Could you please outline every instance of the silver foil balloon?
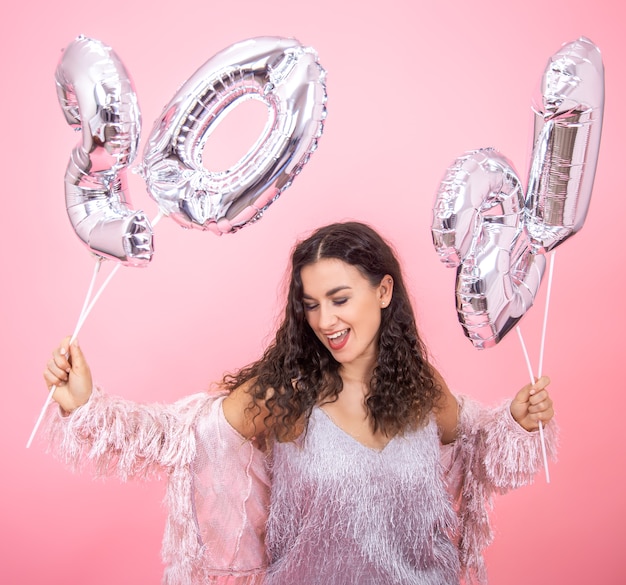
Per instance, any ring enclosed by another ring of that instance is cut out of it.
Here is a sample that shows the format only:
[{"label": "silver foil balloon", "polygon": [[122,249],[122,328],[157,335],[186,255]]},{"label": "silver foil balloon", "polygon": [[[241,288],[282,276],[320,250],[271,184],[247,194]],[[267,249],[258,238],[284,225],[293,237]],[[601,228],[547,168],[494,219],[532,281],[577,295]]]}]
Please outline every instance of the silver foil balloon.
[{"label": "silver foil balloon", "polygon": [[76,234],[94,254],[104,258],[116,260],[128,266],[144,266],[150,261],[153,251],[151,226],[143,212],[132,210],[127,184],[127,167],[136,156],[141,126],[140,112],[132,83],[122,63],[111,48],[96,40],[79,36],[64,51],[55,73],[58,98],[66,119],[71,126],[82,131],[82,140],[73,150],[65,173],[65,188],[67,212]]},{"label": "silver foil balloon", "polygon": [[[212,57],[182,85],[156,122],[144,151],[142,170],[150,194],[164,214],[171,217],[182,226],[209,230],[217,234],[231,233],[261,217],[264,211],[292,182],[307,162],[321,135],[326,114],[325,72],[318,62],[316,53],[311,47],[304,47],[295,40],[276,37],[259,37],[236,43]],[[210,172],[203,166],[202,153],[207,140],[221,118],[245,99],[257,99],[267,105],[268,121],[259,139],[237,163],[224,172]]]},{"label": "silver foil balloon", "polygon": [[550,251],[581,229],[587,214],[596,170],[602,127],[604,100],[604,69],[599,49],[589,39],[582,38],[566,44],[550,58],[542,79],[540,94],[533,105],[534,117],[534,146],[526,201],[527,217],[526,221],[527,229],[534,246],[540,251]]},{"label": "silver foil balloon", "polygon": [[466,335],[477,349],[492,347],[503,338],[533,304],[545,269],[545,257],[534,254],[524,229],[524,193],[516,172],[509,160],[493,149],[484,149],[467,153],[458,159],[448,168],[439,188],[433,210],[432,236],[435,248],[442,261],[450,267],[457,267],[456,286],[456,305],[459,320]]}]

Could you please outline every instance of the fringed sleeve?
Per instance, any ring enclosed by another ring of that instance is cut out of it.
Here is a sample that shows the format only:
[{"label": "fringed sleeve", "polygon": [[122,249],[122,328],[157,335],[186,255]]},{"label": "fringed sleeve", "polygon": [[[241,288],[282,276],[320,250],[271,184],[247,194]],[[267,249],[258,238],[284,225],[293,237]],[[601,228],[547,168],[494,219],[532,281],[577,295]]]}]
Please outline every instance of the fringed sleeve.
[{"label": "fringed sleeve", "polygon": [[[265,455],[257,446],[256,441],[244,438],[225,420],[221,397],[201,408],[194,431],[197,451],[189,474],[174,484],[171,480],[168,492],[168,506],[171,511],[166,532],[163,553],[168,565],[164,581],[168,585],[186,585],[185,575],[192,575],[192,584],[255,585],[261,582],[267,563],[264,538],[269,504],[269,480]],[[178,553],[181,542],[187,552],[182,559]],[[186,517],[191,511],[193,518]]]},{"label": "fringed sleeve", "polygon": [[[514,420],[510,411],[510,401],[493,409],[488,409],[465,397],[456,397],[459,401],[459,420],[457,440],[453,444],[444,446],[442,452],[442,461],[448,488],[456,502],[460,521],[459,548],[461,561],[467,582],[487,583],[487,574],[482,552],[494,540],[488,513],[492,503],[492,496],[532,482],[534,477],[543,467],[543,460],[540,433],[527,431]],[[547,455],[552,459],[556,459],[557,425],[552,420],[544,429]]]},{"label": "fringed sleeve", "polygon": [[75,470],[92,464],[96,475],[116,475],[124,480],[134,477],[148,477],[190,462],[196,452],[192,428],[193,414],[210,397],[206,393],[193,395],[170,405],[154,404],[139,404],[103,393],[95,387],[88,402],[69,415],[63,415],[58,408],[52,409],[48,418],[47,433],[48,449]]},{"label": "fringed sleeve", "polygon": [[51,411],[48,422],[49,448],[76,470],[92,463],[97,475],[114,474],[124,480],[134,477],[146,478],[164,472],[168,478],[166,498],[168,515],[163,541],[162,553],[166,566],[162,582],[167,585],[258,585],[262,580],[266,563],[264,536],[269,498],[269,482],[264,454],[253,440],[247,440],[228,424],[222,410],[223,395],[196,394],[170,405],[138,404],[105,394],[96,388],[87,403],[68,416],[63,416],[58,409]]}]

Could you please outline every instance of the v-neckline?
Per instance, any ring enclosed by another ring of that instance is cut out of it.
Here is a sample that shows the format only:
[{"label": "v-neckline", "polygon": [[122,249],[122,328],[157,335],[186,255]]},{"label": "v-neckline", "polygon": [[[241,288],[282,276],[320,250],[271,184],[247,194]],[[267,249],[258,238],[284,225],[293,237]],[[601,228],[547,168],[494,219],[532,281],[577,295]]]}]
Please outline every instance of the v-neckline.
[{"label": "v-neckline", "polygon": [[396,437],[395,435],[388,440],[381,448],[372,447],[363,443],[363,442],[337,424],[330,414],[321,406],[317,406],[315,409],[321,411],[326,418],[331,424],[334,427],[346,437],[364,449],[372,453],[381,455],[386,450]]}]

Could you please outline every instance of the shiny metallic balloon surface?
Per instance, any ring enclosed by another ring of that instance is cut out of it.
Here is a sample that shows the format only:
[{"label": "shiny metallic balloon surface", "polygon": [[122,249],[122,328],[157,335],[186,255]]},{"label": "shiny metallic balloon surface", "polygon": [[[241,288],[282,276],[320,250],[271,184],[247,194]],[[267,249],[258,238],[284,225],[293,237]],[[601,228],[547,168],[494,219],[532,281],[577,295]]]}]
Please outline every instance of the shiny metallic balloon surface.
[{"label": "shiny metallic balloon surface", "polygon": [[545,270],[545,255],[581,229],[588,211],[599,151],[604,102],[604,70],[599,49],[588,39],[583,37],[566,44],[550,58],[542,78],[540,96],[534,101],[534,142],[526,195],[511,162],[493,149],[484,149],[467,153],[455,161],[447,170],[436,194],[431,231],[436,252],[445,265],[457,268],[455,291],[458,317],[466,335],[477,349],[492,347],[501,340],[532,306]]},{"label": "shiny metallic balloon surface", "polygon": [[512,328],[532,305],[545,268],[545,257],[533,253],[523,224],[524,214],[524,196],[521,183],[510,161],[493,149],[485,149],[466,153],[449,167],[440,186],[433,213],[432,235],[436,251],[446,265],[457,268],[455,291],[457,314],[465,334],[477,349],[492,347]]},{"label": "shiny metallic balloon surface", "polygon": [[[325,72],[319,64],[314,49],[302,46],[296,40],[277,37],[259,37],[232,45],[210,59],[185,82],[165,108],[153,128],[144,151],[142,170],[150,195],[158,204],[162,212],[183,226],[209,230],[217,234],[231,233],[259,219],[272,202],[289,186],[307,162],[321,135],[326,114]],[[241,159],[224,172],[209,172],[202,163],[202,151],[215,126],[228,111],[247,99],[261,100],[267,107],[268,120],[262,135]]]},{"label": "shiny metallic balloon surface", "polygon": [[111,48],[96,40],[80,36],[65,48],[55,73],[59,102],[68,123],[82,134],[81,140],[72,151],[65,175],[65,189],[67,213],[76,233],[92,253],[101,257],[116,260],[129,266],[145,266],[150,261],[153,251],[152,227],[143,212],[132,209],[127,183],[127,168],[136,156],[140,134],[141,120],[139,107],[131,80],[119,58]]},{"label": "shiny metallic balloon surface", "polygon": [[542,79],[540,96],[536,97],[533,107],[534,117],[534,147],[526,200],[526,226],[534,246],[541,251],[551,251],[582,228],[589,208],[599,151],[604,109],[604,67],[599,49],[585,37],[565,45],[550,58]]}]

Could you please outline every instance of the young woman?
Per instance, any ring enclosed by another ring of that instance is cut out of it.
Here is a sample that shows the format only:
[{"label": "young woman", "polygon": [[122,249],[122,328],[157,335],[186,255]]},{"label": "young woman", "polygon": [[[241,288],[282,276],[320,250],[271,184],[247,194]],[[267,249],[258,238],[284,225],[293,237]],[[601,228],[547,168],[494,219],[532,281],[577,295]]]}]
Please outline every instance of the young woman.
[{"label": "young woman", "polygon": [[165,470],[168,474],[169,516],[162,549],[166,565],[164,584],[294,584],[458,585],[461,578],[486,580],[482,550],[491,540],[486,504],[491,494],[529,483],[542,464],[538,427],[542,420],[549,452],[554,455],[555,429],[547,376],[525,386],[507,403],[490,411],[463,397],[455,397],[430,363],[418,330],[398,261],[390,246],[371,228],[358,222],[324,226],[294,248],[285,314],[274,339],[260,360],[224,379],[220,394],[197,394],[171,405],[139,405],[106,395],[93,386],[89,368],[78,344],[61,343],[43,373],[48,386],[58,385],[54,396],[61,408],[51,422],[52,443],[71,464],[93,459],[101,473],[116,472],[124,478]]}]

